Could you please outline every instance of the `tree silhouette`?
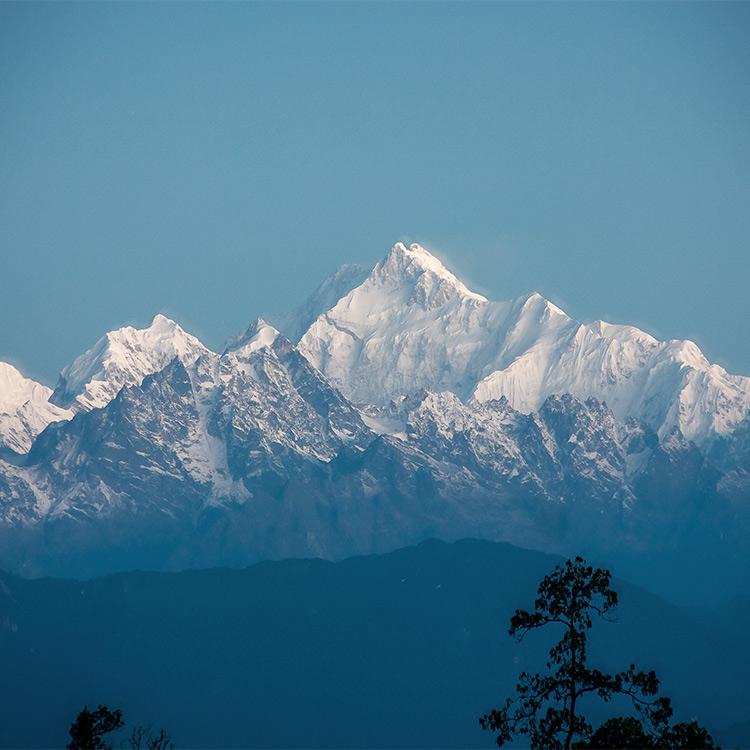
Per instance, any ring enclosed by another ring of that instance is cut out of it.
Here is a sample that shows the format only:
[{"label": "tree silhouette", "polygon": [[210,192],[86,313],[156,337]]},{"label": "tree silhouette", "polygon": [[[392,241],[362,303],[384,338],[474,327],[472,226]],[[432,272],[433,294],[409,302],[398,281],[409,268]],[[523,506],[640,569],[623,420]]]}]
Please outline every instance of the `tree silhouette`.
[{"label": "tree silhouette", "polygon": [[[100,705],[96,711],[89,711],[86,706],[82,709],[71,726],[69,732],[72,741],[66,746],[68,750],[111,750],[111,746],[102,737],[125,726],[121,709],[110,710],[108,707]],[[173,744],[170,736],[163,728],[154,733],[149,726],[135,726],[131,732],[126,743],[121,744],[122,750],[173,750]]]},{"label": "tree silhouette", "polygon": [[640,720],[634,717],[615,717],[604,722],[587,741],[580,742],[575,745],[576,750],[600,750],[606,748],[628,749],[633,748],[644,750],[665,748],[678,749],[710,750],[716,747],[710,734],[696,722],[682,723],[663,728],[660,734],[647,733]]},{"label": "tree silhouette", "polygon": [[89,711],[85,705],[69,729],[71,740],[67,746],[67,750],[110,750],[111,746],[102,739],[104,735],[114,731],[122,727],[124,723],[122,717],[122,713],[119,709],[111,710],[105,706],[100,705],[95,711]]},{"label": "tree silhouette", "polygon": [[593,734],[588,741],[576,743],[574,747],[578,750],[601,750],[609,748],[620,748],[624,750],[640,750],[653,747],[652,739],[645,733],[641,720],[632,717],[615,717],[604,722]]},{"label": "tree silhouette", "polygon": [[[528,735],[532,750],[569,750],[576,739],[584,742],[592,737],[592,728],[581,712],[580,701],[587,696],[595,696],[608,703],[616,694],[629,697],[637,711],[653,732],[647,735],[638,721],[643,737],[637,735],[637,727],[624,717],[599,729],[597,741],[608,742],[607,732],[621,731],[618,742],[609,745],[599,744],[594,747],[644,747],[636,744],[647,737],[657,737],[666,742],[680,740],[668,734],[682,725],[670,729],[669,722],[672,712],[670,698],[658,697],[659,681],[654,672],[637,671],[634,665],[616,674],[608,674],[587,665],[587,632],[592,626],[592,615],[607,619],[607,613],[617,605],[618,595],[610,587],[611,575],[609,571],[589,566],[580,556],[557,567],[539,583],[534,611],[516,610],[508,633],[521,641],[529,631],[551,626],[562,627],[562,639],[550,649],[546,674],[521,673],[516,688],[517,696],[506,700],[502,708],[492,710],[480,718],[482,728],[497,733],[497,744],[501,747],[516,734]],[[634,744],[617,744],[624,739],[623,731]],[[662,747],[689,747],[684,745],[658,745]],[[579,743],[582,748],[590,745]]]},{"label": "tree silhouette", "polygon": [[688,723],[680,723],[666,729],[661,736],[654,738],[654,748],[660,748],[709,750],[718,749],[708,731],[694,720]]},{"label": "tree silhouette", "polygon": [[128,744],[123,746],[128,750],[173,750],[173,744],[170,736],[164,729],[160,729],[157,733],[152,732],[151,727],[145,726],[136,726],[131,732],[128,739]]}]

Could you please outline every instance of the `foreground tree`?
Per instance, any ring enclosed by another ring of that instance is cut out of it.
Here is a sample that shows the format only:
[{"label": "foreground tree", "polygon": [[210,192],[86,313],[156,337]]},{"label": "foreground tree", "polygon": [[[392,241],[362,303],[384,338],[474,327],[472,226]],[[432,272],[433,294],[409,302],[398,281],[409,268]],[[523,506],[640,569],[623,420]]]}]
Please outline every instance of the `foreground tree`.
[{"label": "foreground tree", "polygon": [[606,748],[637,748],[641,750],[657,750],[661,748],[708,750],[716,748],[711,735],[695,721],[664,727],[660,733],[647,733],[640,720],[634,717],[615,717],[603,723],[587,741],[580,742],[575,745],[576,750],[600,750]]},{"label": "foreground tree", "polygon": [[604,722],[593,734],[588,741],[580,742],[575,745],[576,750],[603,750],[609,748],[620,748],[624,750],[640,750],[653,747],[651,739],[645,732],[641,721],[635,717],[615,717]]},{"label": "foreground tree", "polygon": [[67,746],[67,750],[110,750],[111,746],[104,741],[103,736],[123,727],[122,713],[119,709],[111,710],[105,706],[100,705],[95,711],[89,711],[86,705],[80,712],[71,726],[69,732],[71,740]]},{"label": "foreground tree", "polygon": [[[587,665],[587,632],[592,626],[592,615],[607,619],[607,613],[618,604],[617,593],[610,588],[611,576],[608,570],[591,568],[580,556],[556,567],[539,585],[534,611],[516,610],[508,633],[521,641],[529,631],[551,626],[562,627],[564,636],[550,650],[546,674],[521,673],[516,687],[517,697],[507,699],[503,707],[491,711],[479,719],[482,728],[497,733],[497,744],[501,747],[516,734],[528,736],[531,750],[570,750],[574,745],[582,747],[699,747],[695,745],[676,744],[644,745],[639,743],[656,738],[666,743],[680,739],[669,735],[683,724],[670,729],[669,722],[672,712],[670,698],[658,696],[659,681],[654,672],[638,671],[634,665],[617,674],[608,674]],[[627,695],[650,730],[646,733],[639,719],[620,718],[604,725],[593,736],[593,730],[581,711],[581,699],[593,695],[607,703],[616,695]],[[600,745],[583,744],[595,738]],[[700,747],[713,747],[712,743]]]},{"label": "foreground tree", "polygon": [[709,732],[695,721],[687,723],[679,723],[671,727],[667,727],[661,736],[652,737],[655,748],[663,748],[701,750],[719,750]]},{"label": "foreground tree", "polygon": [[173,744],[169,735],[163,728],[157,732],[153,732],[150,727],[145,726],[137,726],[131,732],[126,746],[127,750],[173,750]]},{"label": "foreground tree", "polygon": [[[104,736],[125,726],[121,709],[112,710],[105,706],[100,705],[96,711],[91,711],[86,707],[80,712],[71,726],[69,732],[71,740],[67,746],[67,750],[111,750],[111,746],[104,740]],[[136,726],[131,732],[126,743],[120,746],[125,750],[173,750],[173,744],[170,736],[163,728],[154,733],[150,727]]]}]

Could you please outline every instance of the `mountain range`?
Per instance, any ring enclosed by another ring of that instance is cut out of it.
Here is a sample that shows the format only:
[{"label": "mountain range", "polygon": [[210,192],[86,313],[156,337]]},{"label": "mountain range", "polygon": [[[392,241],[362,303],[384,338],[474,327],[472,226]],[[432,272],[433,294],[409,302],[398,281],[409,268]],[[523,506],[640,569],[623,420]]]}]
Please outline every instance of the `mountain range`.
[{"label": "mountain range", "polygon": [[272,325],[260,319],[216,353],[161,314],[146,329],[123,328],[109,333],[63,369],[54,390],[24,378],[14,367],[0,363],[0,566],[21,573],[90,575],[134,568],[174,569],[213,565],[241,565],[263,559],[312,555],[333,559],[393,549],[431,537],[481,536],[554,552],[583,551],[620,564],[635,581],[653,577],[657,561],[683,561],[683,590],[717,596],[750,587],[747,534],[750,529],[750,378],[728,374],[688,341],[659,341],[632,326],[577,322],[537,293],[509,302],[494,302],[472,291],[423,247],[398,243],[372,270],[348,265],[329,278],[297,310]]}]

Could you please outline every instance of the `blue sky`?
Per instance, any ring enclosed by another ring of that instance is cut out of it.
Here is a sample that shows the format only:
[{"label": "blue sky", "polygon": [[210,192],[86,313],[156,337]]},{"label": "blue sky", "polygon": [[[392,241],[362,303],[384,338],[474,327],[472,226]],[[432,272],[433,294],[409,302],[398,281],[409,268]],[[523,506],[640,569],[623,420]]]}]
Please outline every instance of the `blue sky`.
[{"label": "blue sky", "polygon": [[49,383],[63,365],[107,330],[128,323],[143,324],[161,310],[214,346],[258,315],[291,306],[327,273],[346,261],[374,262],[399,238],[432,247],[476,289],[499,299],[538,290],[582,320],[604,319],[637,324],[662,338],[694,338],[710,357],[736,372],[750,373],[750,5],[738,3],[582,4],[363,4],[26,4],[1,3],[0,8],[0,356]]}]

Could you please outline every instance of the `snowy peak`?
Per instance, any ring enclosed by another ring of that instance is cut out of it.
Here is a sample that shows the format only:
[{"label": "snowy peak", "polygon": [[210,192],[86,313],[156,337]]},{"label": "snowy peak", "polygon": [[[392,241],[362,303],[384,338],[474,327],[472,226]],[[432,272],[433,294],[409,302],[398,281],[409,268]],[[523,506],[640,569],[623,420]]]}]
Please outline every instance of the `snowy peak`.
[{"label": "snowy peak", "polygon": [[197,338],[186,332],[175,322],[161,314],[157,314],[147,328],[139,329],[128,326],[107,333],[89,350],[77,358],[62,371],[51,400],[61,406],[70,406],[76,411],[83,411],[104,406],[111,401],[124,386],[140,384],[145,376],[160,371],[176,356],[187,366],[209,351]]},{"label": "snowy peak", "polygon": [[22,454],[29,450],[34,439],[49,423],[70,418],[73,413],[49,403],[49,398],[52,393],[51,389],[26,377],[16,368],[8,363],[0,362],[0,446],[4,446]]},{"label": "snowy peak", "polygon": [[304,303],[289,315],[280,317],[278,327],[294,342],[298,342],[319,317],[338,307],[365,311],[369,308],[386,308],[397,303],[428,310],[438,308],[452,301],[469,300],[475,303],[485,303],[486,299],[470,290],[434,256],[419,244],[413,244],[408,248],[399,241],[373,269],[357,265],[344,265],[322,282]]},{"label": "snowy peak", "polygon": [[16,368],[8,363],[0,362],[0,411],[5,412],[16,409],[26,401],[33,400],[37,402],[46,401],[51,393],[51,389],[26,377]]},{"label": "snowy peak", "polygon": [[239,355],[246,356],[260,349],[272,346],[276,340],[281,334],[277,329],[268,323],[263,318],[259,318],[248,327],[244,333],[236,337],[229,342],[225,348],[224,353],[233,352]]},{"label": "snowy peak", "polygon": [[413,286],[413,293],[412,301],[428,306],[435,306],[446,302],[453,294],[480,302],[487,302],[486,298],[471,291],[433,255],[420,245],[414,243],[407,248],[403,243],[399,242],[393,245],[388,255],[373,269],[370,279],[385,286],[402,285]]},{"label": "snowy peak", "polygon": [[[483,297],[471,291],[436,258],[419,245],[406,246],[397,242],[362,283],[343,297],[328,311],[319,316],[300,340],[299,350],[354,402],[384,405],[393,398],[414,392],[424,387],[436,390],[456,390],[461,396],[472,387],[470,381],[476,373],[466,372],[476,349],[482,346],[482,333],[486,333],[484,322],[489,315],[504,314]],[[460,351],[454,347],[453,341],[460,341]]]}]

